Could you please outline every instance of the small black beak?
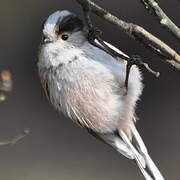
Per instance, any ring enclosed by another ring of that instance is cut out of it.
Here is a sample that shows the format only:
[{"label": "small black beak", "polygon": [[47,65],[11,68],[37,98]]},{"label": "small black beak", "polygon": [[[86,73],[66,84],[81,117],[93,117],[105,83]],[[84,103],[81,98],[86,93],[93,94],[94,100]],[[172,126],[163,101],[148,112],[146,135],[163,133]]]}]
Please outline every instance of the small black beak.
[{"label": "small black beak", "polygon": [[42,38],[42,44],[46,44],[51,43],[54,41],[52,39],[43,35]]}]

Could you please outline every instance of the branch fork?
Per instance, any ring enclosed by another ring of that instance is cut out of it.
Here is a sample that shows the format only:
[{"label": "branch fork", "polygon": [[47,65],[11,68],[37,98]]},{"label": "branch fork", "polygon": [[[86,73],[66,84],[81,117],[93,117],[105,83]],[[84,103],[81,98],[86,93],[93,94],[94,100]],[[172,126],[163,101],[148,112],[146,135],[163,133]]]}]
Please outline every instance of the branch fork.
[{"label": "branch fork", "polygon": [[[102,8],[90,0],[76,0],[82,7],[85,10],[90,9],[90,11],[103,19],[108,22],[114,25],[121,31],[125,33],[130,37],[138,41],[146,47],[155,53],[160,56],[161,60],[162,59],[172,67],[173,67],[178,71],[180,71],[180,55],[172,48],[158,38],[153,35],[143,28],[137,25],[132,23],[128,23],[116,17],[106,10]],[[92,24],[91,22],[89,23],[89,18],[86,18],[87,25],[88,24]],[[154,0],[153,7],[154,7],[158,6]],[[89,11],[84,17],[88,17],[87,14],[89,15]],[[165,23],[164,19],[163,21],[162,19],[161,23]],[[145,64],[143,64],[147,67],[149,65]],[[143,1],[149,1],[147,0],[140,0]],[[148,8],[147,3],[146,6]],[[178,29],[178,33],[180,32]]]}]

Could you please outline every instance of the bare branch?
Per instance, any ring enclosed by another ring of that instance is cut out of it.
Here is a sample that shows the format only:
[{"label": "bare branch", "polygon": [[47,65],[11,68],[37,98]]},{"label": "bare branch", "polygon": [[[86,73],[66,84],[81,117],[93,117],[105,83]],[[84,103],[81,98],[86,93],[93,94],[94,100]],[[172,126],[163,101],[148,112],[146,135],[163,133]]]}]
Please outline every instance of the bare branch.
[{"label": "bare branch", "polygon": [[180,70],[180,55],[174,50],[162,41],[147,31],[143,28],[137,25],[132,23],[128,23],[122,20],[121,20],[96,4],[90,0],[75,0],[84,8],[89,5],[91,9],[92,12],[106,21],[114,25],[123,32],[124,32],[129,36],[134,39],[139,41],[147,46],[162,58],[168,60],[167,62],[172,66],[176,68],[179,72]]},{"label": "bare branch", "polygon": [[[2,91],[2,93],[0,95],[0,103],[6,99],[6,93],[8,93],[12,91],[12,83],[13,85],[12,80],[11,73],[8,71],[2,71],[0,75],[0,91]],[[23,133],[20,134],[11,140],[7,141],[8,140],[4,141],[0,141],[0,146],[5,146],[14,145],[20,141],[30,133],[31,132],[27,129],[26,128],[23,132]]]},{"label": "bare branch", "polygon": [[7,146],[14,145],[20,141],[27,136],[30,132],[27,128],[26,130],[22,131],[24,132],[20,134],[13,139],[9,141],[0,141],[0,146]]},{"label": "bare branch", "polygon": [[164,27],[166,27],[179,41],[180,39],[180,31],[179,27],[176,26],[172,21],[165,13],[160,7],[158,3],[154,0],[140,0],[147,10],[149,10],[149,12],[159,19],[159,23]]}]

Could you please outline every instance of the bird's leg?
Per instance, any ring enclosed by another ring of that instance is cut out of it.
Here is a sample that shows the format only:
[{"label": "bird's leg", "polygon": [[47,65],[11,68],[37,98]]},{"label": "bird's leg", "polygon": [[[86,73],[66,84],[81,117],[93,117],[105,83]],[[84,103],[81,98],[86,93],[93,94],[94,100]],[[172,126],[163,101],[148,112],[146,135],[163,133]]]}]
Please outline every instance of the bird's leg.
[{"label": "bird's leg", "polygon": [[[129,76],[132,65],[142,66],[143,64],[142,60],[141,60],[140,56],[134,55],[130,57],[125,56],[122,54],[121,54],[114,50],[110,47],[102,40],[100,36],[102,35],[102,31],[98,28],[93,26],[90,16],[91,10],[89,3],[85,3],[87,4],[84,4],[83,9],[84,14],[86,23],[88,29],[88,33],[87,37],[89,42],[93,45],[103,50],[112,56],[116,58],[118,57],[119,58],[123,59],[127,61],[126,73],[125,84],[126,90],[128,90],[128,84]],[[97,40],[98,40],[98,42],[94,41]]]},{"label": "bird's leg", "polygon": [[[92,23],[92,21],[90,17],[91,9],[89,4],[87,1],[87,3],[83,5],[83,9],[85,20],[86,25],[88,30],[88,33],[87,38],[90,43],[95,46],[103,50],[113,56],[117,56],[117,55],[113,49],[112,49],[104,43],[104,41],[99,37],[102,35],[102,31],[97,27],[94,27]],[[94,40],[98,40],[98,42],[96,41]]]},{"label": "bird's leg", "polygon": [[90,17],[90,15],[91,11],[90,6],[88,1],[85,5],[84,3],[83,10],[85,19],[86,25],[88,29],[88,33],[87,37],[89,42],[93,45],[99,48],[104,50],[102,46],[96,42],[95,43],[95,39],[99,39],[102,33],[102,31],[98,28],[93,26],[92,21]]},{"label": "bird's leg", "polygon": [[132,55],[127,62],[126,71],[125,86],[127,90],[128,88],[128,82],[129,78],[130,70],[133,65],[142,66],[143,64],[141,57],[137,55]]},{"label": "bird's leg", "polygon": [[[88,29],[88,35],[87,37],[89,42],[93,45],[105,51],[111,55],[117,57],[123,58],[123,59],[127,60],[127,57],[120,54],[115,51],[107,45],[104,42],[100,37],[102,35],[102,31],[97,27],[94,27],[92,23],[92,21],[90,17],[91,10],[88,1],[87,3],[83,5],[83,9],[86,25]],[[95,42],[96,38],[97,39],[99,43]]]},{"label": "bird's leg", "polygon": [[93,25],[91,20],[90,17],[91,9],[89,3],[90,2],[88,2],[84,4],[83,7],[83,11],[85,19],[85,20],[88,30],[93,29]]},{"label": "bird's leg", "polygon": [[128,82],[129,78],[130,70],[133,64],[129,61],[128,60],[126,67],[126,71],[125,84],[126,90],[128,90]]}]

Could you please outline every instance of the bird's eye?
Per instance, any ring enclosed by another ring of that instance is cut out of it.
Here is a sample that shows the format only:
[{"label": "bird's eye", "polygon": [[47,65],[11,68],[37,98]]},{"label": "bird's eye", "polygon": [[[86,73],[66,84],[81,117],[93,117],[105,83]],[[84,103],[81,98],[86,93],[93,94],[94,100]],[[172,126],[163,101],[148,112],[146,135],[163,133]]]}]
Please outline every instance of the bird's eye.
[{"label": "bird's eye", "polygon": [[70,37],[66,34],[62,34],[61,36],[62,40],[66,40]]}]

